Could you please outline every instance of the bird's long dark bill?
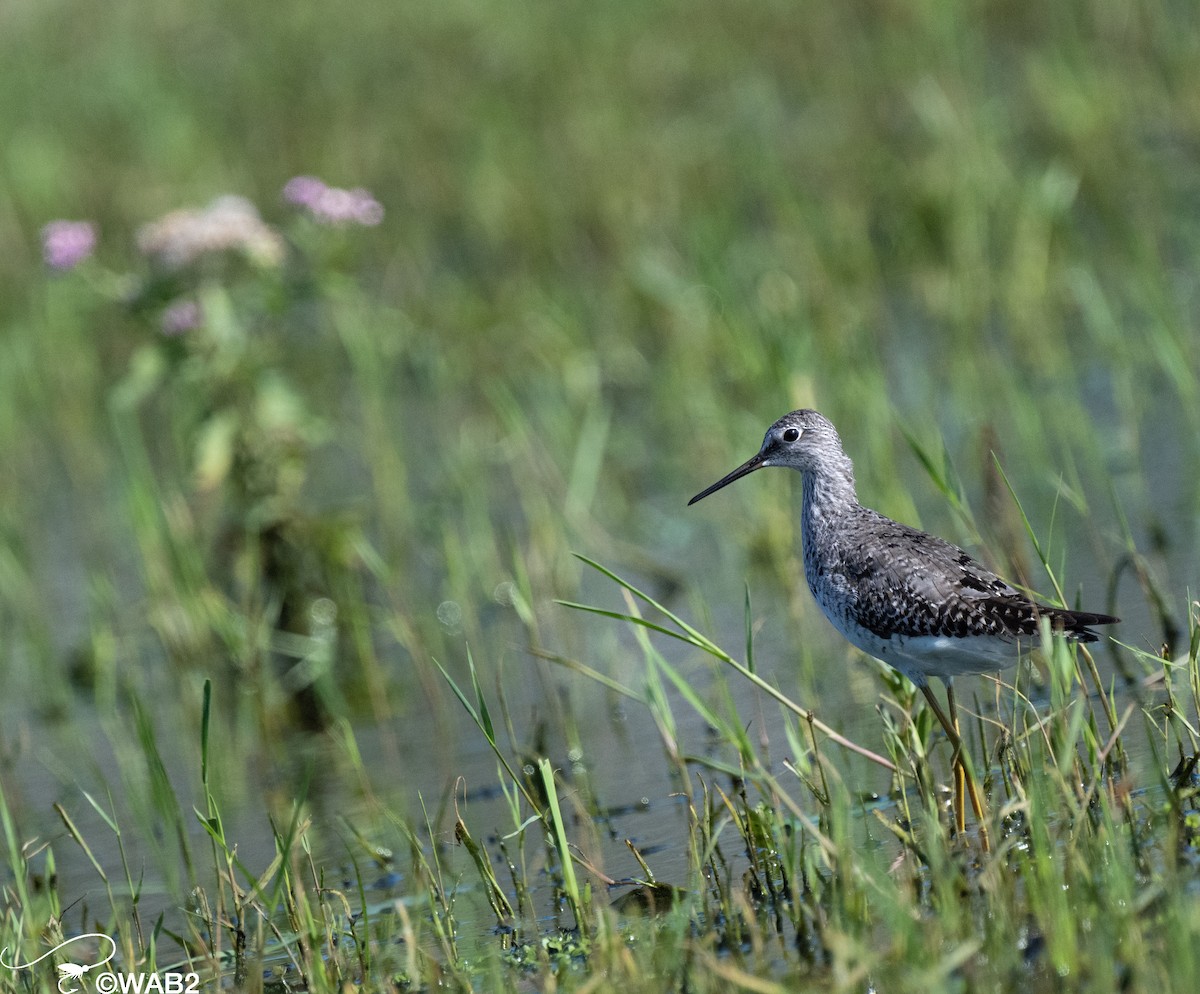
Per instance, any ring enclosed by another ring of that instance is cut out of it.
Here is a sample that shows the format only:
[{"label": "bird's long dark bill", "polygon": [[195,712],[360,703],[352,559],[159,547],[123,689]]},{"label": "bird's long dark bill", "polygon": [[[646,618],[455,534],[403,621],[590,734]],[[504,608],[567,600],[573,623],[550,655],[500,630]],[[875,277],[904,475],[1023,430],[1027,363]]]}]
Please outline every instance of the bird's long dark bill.
[{"label": "bird's long dark bill", "polygon": [[763,467],[765,463],[763,454],[760,452],[745,463],[712,485],[695,496],[688,502],[689,506],[743,477]]}]

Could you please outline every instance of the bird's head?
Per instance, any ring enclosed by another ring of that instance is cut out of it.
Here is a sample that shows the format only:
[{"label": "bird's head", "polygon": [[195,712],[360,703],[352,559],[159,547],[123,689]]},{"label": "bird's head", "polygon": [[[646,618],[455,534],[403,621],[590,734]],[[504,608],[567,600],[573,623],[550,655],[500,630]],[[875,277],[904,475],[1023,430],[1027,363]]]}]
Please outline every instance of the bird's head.
[{"label": "bird's head", "polygon": [[784,415],[768,429],[759,452],[736,469],[691,499],[688,503],[692,504],[756,470],[767,467],[789,467],[805,473],[819,473],[833,470],[848,471],[848,461],[843,452],[839,435],[831,422],[813,409],[801,409]]}]

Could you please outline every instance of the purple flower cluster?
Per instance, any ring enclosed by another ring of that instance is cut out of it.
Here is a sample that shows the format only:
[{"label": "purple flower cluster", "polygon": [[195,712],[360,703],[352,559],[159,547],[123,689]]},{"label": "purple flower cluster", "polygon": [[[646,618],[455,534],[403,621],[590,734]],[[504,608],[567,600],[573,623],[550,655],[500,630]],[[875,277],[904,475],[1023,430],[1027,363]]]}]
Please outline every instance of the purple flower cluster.
[{"label": "purple flower cluster", "polygon": [[312,218],[321,224],[332,225],[358,224],[364,226],[375,226],[383,222],[384,208],[367,190],[360,188],[349,190],[329,186],[319,179],[311,176],[297,176],[290,180],[283,189],[283,197],[286,202],[305,208]]},{"label": "purple flower cluster", "polygon": [[57,272],[68,272],[92,255],[97,239],[95,226],[87,221],[56,220],[48,223],[43,227],[41,233],[43,257],[47,266]]},{"label": "purple flower cluster", "polygon": [[203,323],[204,317],[203,311],[198,301],[188,298],[179,298],[166,307],[160,317],[160,327],[163,334],[168,337],[175,337],[197,328]]},{"label": "purple flower cluster", "polygon": [[248,199],[235,195],[223,195],[201,209],[184,209],[173,211],[154,221],[142,226],[137,233],[138,248],[145,255],[168,270],[177,270],[194,264],[204,257],[229,252],[239,252],[260,266],[273,267],[281,263],[285,254],[285,244],[281,236],[261,219],[255,206]]}]

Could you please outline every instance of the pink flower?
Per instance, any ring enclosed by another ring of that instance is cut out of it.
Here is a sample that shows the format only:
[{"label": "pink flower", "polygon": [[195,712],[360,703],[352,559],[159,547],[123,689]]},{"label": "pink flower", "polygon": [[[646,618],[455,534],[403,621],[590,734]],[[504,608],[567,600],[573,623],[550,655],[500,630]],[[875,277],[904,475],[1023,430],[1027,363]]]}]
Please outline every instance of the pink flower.
[{"label": "pink flower", "polygon": [[41,235],[44,261],[49,268],[57,272],[69,271],[91,256],[94,250],[97,238],[95,226],[90,222],[84,221],[56,220],[48,223],[42,228]]},{"label": "pink flower", "polygon": [[162,313],[160,317],[160,329],[165,336],[174,337],[181,335],[200,326],[203,322],[203,311],[198,301],[187,298],[180,298],[169,305]]},{"label": "pink flower", "polygon": [[313,176],[296,176],[286,184],[283,191],[285,201],[304,208],[315,221],[322,224],[337,226],[348,224],[357,224],[363,226],[375,226],[383,222],[384,208],[367,190],[360,188],[349,190],[329,186]]},{"label": "pink flower", "polygon": [[301,175],[289,180],[283,189],[283,198],[286,202],[311,209],[328,187],[316,177]]}]

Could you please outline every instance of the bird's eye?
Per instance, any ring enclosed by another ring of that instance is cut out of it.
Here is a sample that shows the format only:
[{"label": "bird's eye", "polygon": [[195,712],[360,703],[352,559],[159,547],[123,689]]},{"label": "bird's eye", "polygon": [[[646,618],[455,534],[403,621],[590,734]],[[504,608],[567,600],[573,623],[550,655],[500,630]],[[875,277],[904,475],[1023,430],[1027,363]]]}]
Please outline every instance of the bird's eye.
[{"label": "bird's eye", "polygon": [[793,426],[783,431],[782,438],[785,442],[793,442],[799,439],[801,431]]}]

